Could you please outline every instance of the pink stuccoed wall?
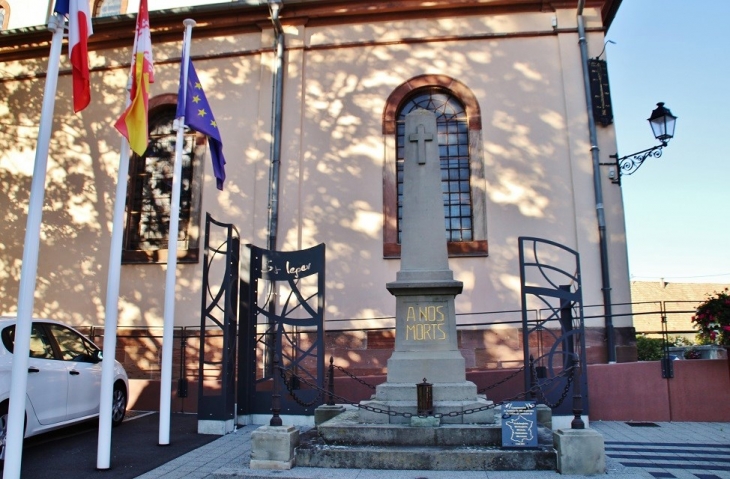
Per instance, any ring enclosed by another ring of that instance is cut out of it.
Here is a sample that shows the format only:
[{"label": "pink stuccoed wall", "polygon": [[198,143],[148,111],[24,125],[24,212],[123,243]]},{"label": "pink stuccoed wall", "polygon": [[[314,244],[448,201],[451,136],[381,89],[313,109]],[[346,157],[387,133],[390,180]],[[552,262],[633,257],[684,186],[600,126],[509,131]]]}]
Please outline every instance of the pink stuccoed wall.
[{"label": "pink stuccoed wall", "polygon": [[679,421],[730,422],[730,373],[727,360],[686,360],[674,361],[674,379],[662,379],[660,361],[613,364],[590,365],[588,378],[591,406],[590,420],[633,421]]},{"label": "pink stuccoed wall", "polygon": [[[590,420],[666,422],[670,421],[707,422],[730,422],[730,373],[728,360],[684,360],[674,361],[674,379],[662,379],[660,361],[607,364],[588,365],[588,395],[590,403]],[[130,380],[130,409],[157,410],[159,405],[159,382],[154,380]],[[335,393],[356,402],[371,398],[372,390],[346,377],[336,377]],[[523,375],[519,374],[512,379],[488,391],[488,398],[496,402],[512,397],[523,390]],[[495,384],[513,374],[516,370],[503,370],[471,371],[466,376],[480,388]],[[171,385],[172,411],[197,412],[197,382],[190,381],[188,398],[182,399],[175,397],[176,383]],[[376,385],[385,381],[385,375],[375,375],[360,378],[369,384]]]}]

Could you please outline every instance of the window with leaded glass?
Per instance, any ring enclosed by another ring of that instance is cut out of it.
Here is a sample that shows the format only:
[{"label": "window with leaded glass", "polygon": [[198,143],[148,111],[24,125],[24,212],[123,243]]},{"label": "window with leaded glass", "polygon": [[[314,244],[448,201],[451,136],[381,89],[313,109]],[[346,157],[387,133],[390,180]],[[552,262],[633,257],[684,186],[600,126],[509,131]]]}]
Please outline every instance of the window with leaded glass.
[{"label": "window with leaded glass", "polygon": [[399,109],[396,122],[396,137],[397,201],[398,243],[401,243],[402,221],[404,142],[405,116],[415,109],[424,109],[434,112],[436,116],[442,180],[442,188],[445,222],[445,233],[448,242],[473,241],[471,190],[470,181],[469,128],[465,109],[460,101],[444,89],[428,87],[418,90],[403,103]]},{"label": "window with leaded glass", "polygon": [[97,0],[94,4],[94,8],[92,14],[95,17],[101,17],[118,15],[126,13],[127,4],[128,0]]},{"label": "window with leaded glass", "polygon": [[9,14],[10,10],[9,6],[5,0],[0,0],[0,30],[6,30],[8,26],[9,20]]},{"label": "window with leaded glass", "polygon": [[[165,262],[167,257],[172,191],[173,172],[175,156],[176,133],[173,129],[175,104],[167,104],[151,112],[149,119],[149,144],[144,156],[133,155],[130,162],[124,259],[127,262]],[[204,137],[191,131],[184,135],[182,154],[182,168],[179,225],[177,235],[179,261],[197,262],[198,250],[199,190],[196,179],[199,162],[197,158],[204,152]]]}]

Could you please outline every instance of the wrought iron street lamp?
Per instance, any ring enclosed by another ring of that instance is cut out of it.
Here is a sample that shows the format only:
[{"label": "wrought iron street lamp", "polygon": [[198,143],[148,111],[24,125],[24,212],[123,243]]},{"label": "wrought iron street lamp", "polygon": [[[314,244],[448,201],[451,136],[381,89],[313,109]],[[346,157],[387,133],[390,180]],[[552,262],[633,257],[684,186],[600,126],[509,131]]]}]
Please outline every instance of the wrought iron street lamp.
[{"label": "wrought iron street lamp", "polygon": [[665,107],[663,102],[659,102],[656,109],[652,111],[650,118],[648,119],[654,135],[661,143],[657,146],[621,157],[617,154],[609,156],[616,161],[607,163],[601,163],[601,165],[611,166],[616,167],[611,169],[609,176],[614,184],[621,185],[621,176],[633,174],[643,163],[649,156],[659,158],[662,154],[662,149],[668,145],[668,142],[674,135],[675,126],[677,117],[672,114],[670,110]]}]

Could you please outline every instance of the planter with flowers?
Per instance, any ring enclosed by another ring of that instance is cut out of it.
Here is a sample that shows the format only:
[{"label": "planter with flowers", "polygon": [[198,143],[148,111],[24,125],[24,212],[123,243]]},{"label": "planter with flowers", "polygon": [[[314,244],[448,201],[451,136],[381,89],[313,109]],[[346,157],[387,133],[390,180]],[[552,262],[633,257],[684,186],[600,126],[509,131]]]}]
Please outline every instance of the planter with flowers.
[{"label": "planter with flowers", "polygon": [[730,347],[730,294],[727,287],[723,291],[714,293],[714,295],[708,295],[708,298],[696,307],[696,314],[691,318],[694,328],[698,330],[698,338],[702,344],[713,344],[725,347]]}]

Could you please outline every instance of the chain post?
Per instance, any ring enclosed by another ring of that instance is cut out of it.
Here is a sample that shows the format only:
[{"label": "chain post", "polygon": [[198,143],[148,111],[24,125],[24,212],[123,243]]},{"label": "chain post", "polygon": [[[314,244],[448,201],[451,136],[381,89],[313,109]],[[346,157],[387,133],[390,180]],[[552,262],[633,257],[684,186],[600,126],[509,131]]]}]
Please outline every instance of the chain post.
[{"label": "chain post", "polygon": [[535,400],[537,396],[535,389],[537,385],[537,381],[534,366],[534,359],[533,355],[530,355],[529,360],[530,369],[529,373],[530,375],[530,396],[531,400]]},{"label": "chain post", "polygon": [[571,429],[585,429],[585,425],[582,419],[582,414],[583,410],[581,388],[581,371],[580,360],[578,357],[574,357],[573,362],[573,370],[570,375],[576,375],[578,376],[573,378],[573,408],[574,418],[571,423]]},{"label": "chain post", "polygon": [[333,356],[330,356],[330,362],[328,372],[329,375],[328,380],[328,389],[327,400],[326,404],[329,406],[335,406],[334,397],[334,369]]},{"label": "chain post", "polygon": [[279,358],[275,351],[273,361],[273,388],[274,386],[272,397],[272,416],[269,426],[282,426],[283,422],[280,416],[281,406],[281,396],[280,391],[281,383],[279,369]]}]

